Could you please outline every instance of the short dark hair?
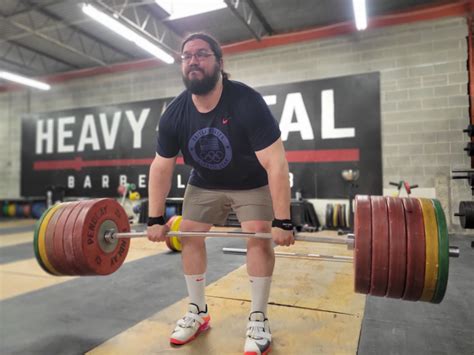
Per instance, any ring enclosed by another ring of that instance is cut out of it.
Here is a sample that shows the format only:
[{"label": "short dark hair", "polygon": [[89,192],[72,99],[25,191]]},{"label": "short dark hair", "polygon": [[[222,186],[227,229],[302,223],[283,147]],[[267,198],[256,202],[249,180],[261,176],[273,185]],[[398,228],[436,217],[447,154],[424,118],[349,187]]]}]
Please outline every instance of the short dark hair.
[{"label": "short dark hair", "polygon": [[[218,41],[212,36],[206,33],[202,32],[196,32],[198,33],[193,33],[187,36],[183,41],[181,45],[181,52],[182,52],[186,43],[193,40],[199,39],[204,41],[208,43],[215,56],[218,61],[222,60],[223,55],[221,47]],[[224,79],[228,79],[231,75],[221,70],[222,75]]]}]

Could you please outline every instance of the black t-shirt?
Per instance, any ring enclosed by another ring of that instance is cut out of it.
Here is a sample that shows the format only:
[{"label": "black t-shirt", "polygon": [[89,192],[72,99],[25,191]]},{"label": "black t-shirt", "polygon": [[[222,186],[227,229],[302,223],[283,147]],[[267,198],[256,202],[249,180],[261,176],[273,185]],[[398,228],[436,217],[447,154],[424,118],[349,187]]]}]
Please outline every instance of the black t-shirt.
[{"label": "black t-shirt", "polygon": [[191,93],[186,90],[173,100],[167,108],[160,120],[157,141],[157,152],[160,156],[168,158],[176,156],[181,150],[185,163],[193,167],[189,181],[191,185],[208,189],[230,189],[237,190],[257,188],[269,184],[266,172],[257,159],[255,152],[268,147],[280,137],[280,131],[277,123],[261,95],[254,90],[242,83],[228,80],[223,80],[223,91],[217,106],[211,111],[207,113],[198,112],[192,100]]}]

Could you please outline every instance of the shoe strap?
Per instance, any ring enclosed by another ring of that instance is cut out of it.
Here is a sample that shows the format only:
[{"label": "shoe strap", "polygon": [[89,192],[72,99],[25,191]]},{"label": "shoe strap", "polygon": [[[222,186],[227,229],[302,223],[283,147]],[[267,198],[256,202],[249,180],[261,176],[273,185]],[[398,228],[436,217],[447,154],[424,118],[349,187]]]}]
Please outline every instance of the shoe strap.
[{"label": "shoe strap", "polygon": [[261,331],[253,331],[255,332],[251,332],[248,336],[251,338],[260,338],[265,339],[269,341],[273,340],[272,339],[272,335],[269,333]]},{"label": "shoe strap", "polygon": [[200,325],[201,325],[205,322],[203,318],[195,313],[187,312],[183,319],[188,319],[190,318],[195,320]]},{"label": "shoe strap", "polygon": [[265,332],[265,323],[261,321],[249,321],[247,326],[248,332],[248,336],[255,338],[257,337],[265,339],[271,341],[272,337],[271,333],[267,332]]},{"label": "shoe strap", "polygon": [[265,328],[265,323],[262,321],[249,321],[247,325],[247,327],[248,329],[252,327],[253,327]]}]

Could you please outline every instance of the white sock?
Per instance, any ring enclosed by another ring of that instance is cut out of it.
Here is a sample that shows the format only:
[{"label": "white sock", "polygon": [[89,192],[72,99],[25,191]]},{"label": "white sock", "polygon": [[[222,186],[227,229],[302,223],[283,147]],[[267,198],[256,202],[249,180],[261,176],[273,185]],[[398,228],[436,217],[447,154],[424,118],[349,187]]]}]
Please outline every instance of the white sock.
[{"label": "white sock", "polygon": [[189,298],[190,303],[194,303],[198,306],[200,311],[205,311],[206,309],[205,293],[206,279],[206,274],[190,275],[184,275],[185,277]]},{"label": "white sock", "polygon": [[259,277],[249,276],[249,280],[251,284],[251,295],[252,297],[251,312],[257,311],[262,312],[266,315],[267,310],[267,306],[269,297],[272,278],[271,276],[267,277]]}]

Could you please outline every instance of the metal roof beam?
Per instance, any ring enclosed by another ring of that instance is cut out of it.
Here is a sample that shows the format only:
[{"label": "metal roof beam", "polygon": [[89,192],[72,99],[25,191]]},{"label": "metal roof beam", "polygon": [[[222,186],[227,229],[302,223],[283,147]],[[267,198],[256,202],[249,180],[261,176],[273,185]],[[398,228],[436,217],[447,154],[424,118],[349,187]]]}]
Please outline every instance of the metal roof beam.
[{"label": "metal roof beam", "polygon": [[58,70],[62,71],[74,69],[78,69],[79,67],[55,58],[22,45],[15,43],[5,43],[7,44],[0,47],[0,59],[7,62],[16,64],[23,69],[28,69],[30,73],[32,70],[37,75],[43,74]]},{"label": "metal roof beam", "polygon": [[23,44],[18,43],[14,41],[10,41],[10,44],[17,46],[20,48],[33,52],[37,55],[43,57],[44,57],[50,60],[58,63],[68,67],[72,69],[78,69],[81,67],[76,65],[69,62],[67,62],[61,59],[44,52],[35,48],[30,47]]},{"label": "metal roof beam", "polygon": [[[61,23],[66,25],[69,28],[81,35],[88,37],[97,42],[102,46],[119,53],[123,56],[131,59],[136,57],[129,54],[129,53],[109,44],[95,36],[81,29],[70,22],[67,22],[59,16],[48,10],[44,6],[34,9],[37,11],[41,13],[41,14]],[[30,6],[36,5],[29,0],[20,0],[24,3]]]},{"label": "metal roof beam", "polygon": [[247,0],[248,3],[254,13],[262,24],[265,30],[268,35],[272,35],[274,34],[274,30],[273,29],[268,22],[263,14],[260,10],[256,5],[254,1],[255,0]]},{"label": "metal roof beam", "polygon": [[100,9],[108,14],[113,16],[122,23],[165,50],[171,53],[178,54],[182,38],[160,21],[151,15],[146,6],[151,3],[149,1],[119,0],[115,0],[107,2],[103,0],[95,0],[90,2],[96,4]]},{"label": "metal roof beam", "polygon": [[[0,66],[3,70],[10,71],[14,73],[26,76],[36,76],[39,75],[30,68],[24,66],[14,61],[4,58],[0,57]],[[2,63],[6,63],[6,65],[4,64]]]},{"label": "metal roof beam", "polygon": [[[53,25],[49,24],[36,28],[36,31],[44,33],[49,32],[55,30],[60,30],[69,26],[65,23],[64,22],[60,23],[54,23]],[[7,36],[0,40],[0,43],[6,41],[14,40],[18,40],[32,35],[28,32],[23,32],[21,33],[8,36]],[[94,20],[88,19],[81,19],[76,21],[70,22],[70,24],[77,25],[91,22]],[[0,14],[0,18],[2,18],[2,14]]]},{"label": "metal roof beam", "polygon": [[[2,5],[2,11],[0,11],[0,15],[7,17],[16,15],[18,13],[24,13],[30,11],[20,2],[16,1],[13,5],[14,6],[12,10],[11,6],[9,9],[4,8],[5,4]],[[11,5],[8,1],[6,5],[10,4]]]},{"label": "metal roof beam", "polygon": [[258,12],[254,11],[255,5],[251,6],[248,1],[242,0],[223,0],[235,16],[239,19],[255,38],[259,41],[264,34],[268,34],[272,33],[267,30],[267,26],[271,31],[271,28],[263,17],[259,10]]},{"label": "metal roof beam", "polygon": [[[4,16],[8,18],[16,16],[22,14],[27,13],[32,11],[46,8],[53,5],[67,1],[68,0],[54,0],[47,2],[44,1],[44,0],[40,3],[31,3],[27,5],[23,4],[23,1],[17,2],[16,8],[11,12],[7,14],[3,14]],[[22,7],[20,10],[16,10],[21,6]]]},{"label": "metal roof beam", "polygon": [[[178,53],[182,38],[178,35],[164,23],[151,16],[149,6],[154,6],[154,1],[148,0],[136,1],[114,1],[89,1],[90,3],[95,4],[110,14],[117,14],[128,27],[131,23],[133,28],[153,42],[157,42],[161,46],[171,52]],[[51,21],[35,28],[35,32],[42,33],[63,30],[71,27],[76,28],[77,25],[94,21],[88,18],[82,19],[68,23],[58,21],[52,24]],[[25,31],[25,32],[4,37],[0,42],[12,40],[17,40],[31,35],[31,32]],[[104,46],[112,48],[116,52],[122,53],[120,50],[108,44],[100,44]],[[1,17],[0,13],[0,18],[12,20],[6,16]],[[94,37],[92,38],[98,42],[105,43]],[[87,36],[91,37],[87,32],[83,32]]]},{"label": "metal roof beam", "polygon": [[[66,40],[62,40],[61,34],[56,31],[57,39],[38,31],[34,28],[34,24],[29,13],[26,17],[28,19],[29,25],[26,25],[10,18],[1,17],[3,20],[20,29],[27,32],[32,35],[36,36],[56,45],[73,53],[89,60],[90,61],[103,66],[107,65],[103,58],[97,58],[92,56],[85,52],[83,48],[77,49],[67,44],[70,35]],[[65,31],[64,27],[62,30]]]}]

